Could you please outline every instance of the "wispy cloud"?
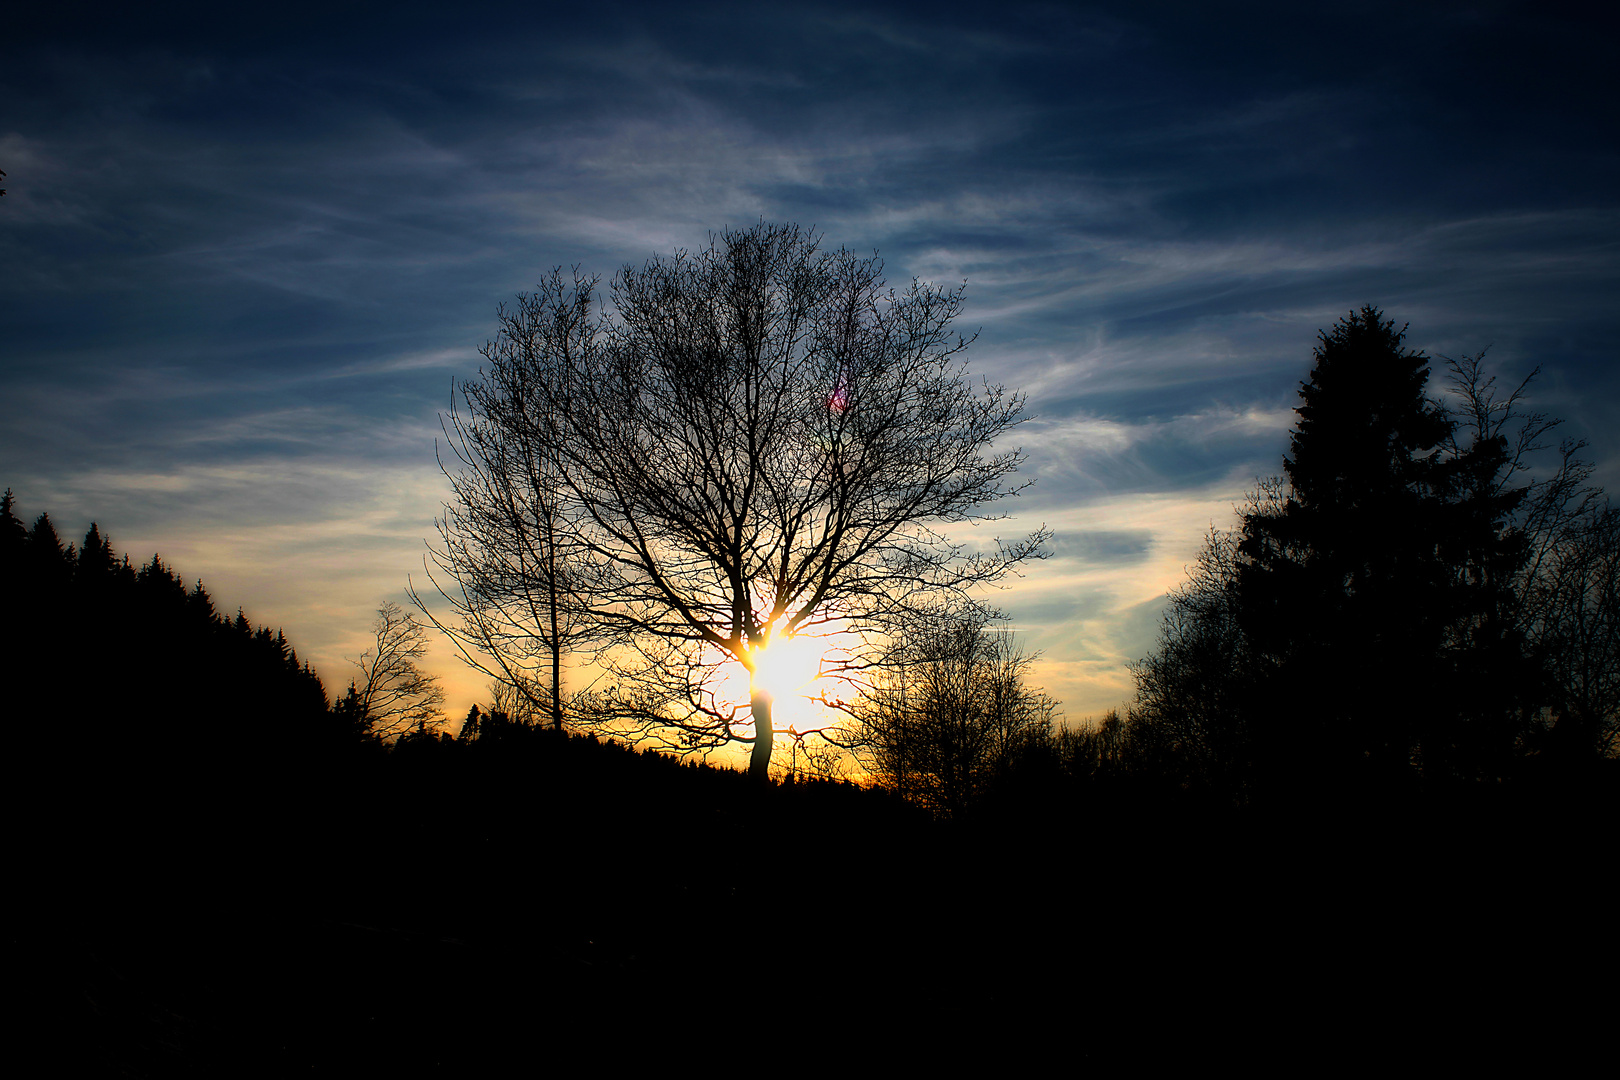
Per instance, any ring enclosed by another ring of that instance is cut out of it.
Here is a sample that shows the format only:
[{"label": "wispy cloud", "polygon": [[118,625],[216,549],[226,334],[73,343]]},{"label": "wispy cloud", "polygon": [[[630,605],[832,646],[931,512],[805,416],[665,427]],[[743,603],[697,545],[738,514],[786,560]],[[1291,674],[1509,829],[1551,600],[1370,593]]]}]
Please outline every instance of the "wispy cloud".
[{"label": "wispy cloud", "polygon": [[[1359,303],[1378,302],[1434,355],[1480,351],[1508,378],[1545,364],[1536,403],[1591,439],[1604,481],[1620,483],[1620,371],[1613,363],[1620,281],[1620,214],[1601,106],[1553,92],[1552,53],[1497,65],[1547,36],[1534,13],[1485,12],[1453,49],[1446,19],[1419,10],[1378,56],[1349,49],[1327,15],[1263,21],[1189,8],[1157,21],[1127,7],[1012,6],[920,16],[845,7],[668,10],[631,4],[616,23],[513,8],[500,33],[449,18],[424,31],[402,12],[382,49],[364,19],[335,11],[321,43],[222,21],[219,35],[143,17],[100,35],[0,44],[0,163],[10,175],[0,209],[2,457],[24,503],[75,521],[98,517],[126,547],[159,549],[338,670],[378,599],[399,593],[444,491],[432,452],[453,380],[474,372],[497,306],[557,265],[604,273],[762,218],[820,225],[829,244],[883,252],[893,281],[967,282],[972,373],[1026,392],[1033,420],[1012,434],[1037,484],[1018,500],[1006,534],[1044,522],[1059,530],[1060,552],[999,598],[1044,652],[1042,675],[1073,711],[1094,711],[1124,697],[1167,590],[1255,476],[1277,472],[1316,332]],[[1563,43],[1556,63],[1606,71],[1586,38]]]}]

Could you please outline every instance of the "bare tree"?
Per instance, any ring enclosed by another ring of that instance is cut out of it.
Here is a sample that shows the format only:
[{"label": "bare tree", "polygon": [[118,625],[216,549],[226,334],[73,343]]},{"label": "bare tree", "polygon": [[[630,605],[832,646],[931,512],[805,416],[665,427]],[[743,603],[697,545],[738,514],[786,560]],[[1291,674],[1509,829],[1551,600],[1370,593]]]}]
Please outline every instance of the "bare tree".
[{"label": "bare tree", "polygon": [[906,797],[945,817],[966,809],[1027,746],[1052,734],[1056,702],[1024,682],[1034,658],[1019,649],[1010,630],[995,626],[995,614],[977,606],[922,615],[898,637],[872,671],[868,690],[858,707],[862,750],[871,774]]},{"label": "bare tree", "polygon": [[552,440],[561,418],[550,414],[574,373],[562,359],[596,348],[589,289],[565,298],[556,273],[537,297],[520,297],[516,311],[499,310],[500,332],[480,350],[487,362],[481,378],[461,385],[465,413],[453,409],[445,430],[460,468],[445,470],[455,495],[437,524],[442,546],[430,550],[429,577],[439,595],[448,602],[454,618],[441,622],[413,587],[411,595],[418,608],[454,641],[467,663],[490,676],[505,697],[508,715],[543,713],[561,731],[567,707],[563,692],[564,657],[601,637],[602,625],[590,615],[590,597],[596,592],[593,555],[576,532],[577,509],[564,502],[561,449]]},{"label": "bare tree", "polygon": [[[1524,545],[1512,591],[1512,624],[1523,636],[1544,680],[1535,701],[1543,707],[1549,729],[1545,743],[1559,753],[1578,757],[1614,755],[1620,748],[1620,522],[1602,489],[1591,483],[1593,466],[1580,456],[1585,441],[1563,440],[1556,464],[1544,475],[1522,486],[1514,526]],[[1502,445],[1502,465],[1480,479],[1494,494],[1506,490],[1542,451],[1549,450],[1549,437],[1562,421],[1523,408],[1538,367],[1504,396],[1484,372],[1484,353],[1449,361],[1451,394],[1461,403],[1459,430],[1470,436],[1475,445],[1494,440]]]},{"label": "bare tree", "polygon": [[[1587,496],[1561,511],[1539,506],[1550,527],[1548,537],[1538,537],[1536,573],[1525,580],[1525,623],[1534,655],[1540,662],[1547,681],[1546,709],[1547,745],[1561,755],[1577,757],[1613,757],[1620,749],[1620,517],[1607,500]],[[1557,488],[1550,486],[1545,494],[1556,498]]]},{"label": "bare tree", "polygon": [[374,643],[354,662],[361,676],[352,687],[358,710],[369,733],[382,738],[394,738],[414,730],[420,730],[439,719],[445,694],[436,677],[423,672],[419,665],[427,651],[427,628],[413,613],[387,601],[379,609],[373,628]]},{"label": "bare tree", "polygon": [[[995,385],[971,386],[960,357],[968,342],[951,331],[962,293],[915,282],[902,293],[886,288],[878,259],[820,250],[815,233],[763,223],[714,238],[708,248],[622,269],[600,304],[597,278],[556,272],[503,316],[482,377],[466,384],[448,430],[464,466],[442,525],[438,564],[465,592],[464,614],[499,613],[467,635],[498,672],[519,667],[530,640],[557,650],[574,630],[589,638],[615,685],[592,696],[589,714],[688,750],[751,743],[751,773],[767,775],[774,736],[770,690],[757,676],[772,640],[837,628],[858,644],[839,654],[841,667],[858,667],[865,643],[880,639],[919,606],[996,581],[1039,551],[1044,532],[1009,545],[976,548],[948,537],[940,527],[990,519],[980,508],[1020,490],[1007,484],[1022,454],[990,447],[1023,420],[1022,399]],[[733,662],[750,674],[749,702],[728,701],[716,690],[718,669]]]},{"label": "bare tree", "polygon": [[[1185,582],[1169,593],[1155,650],[1131,666],[1137,698],[1124,719],[1112,714],[1114,727],[1102,729],[1107,736],[1106,759],[1118,765],[1128,746],[1133,751],[1159,750],[1173,765],[1180,781],[1194,787],[1214,787],[1233,792],[1241,789],[1257,731],[1256,687],[1273,674],[1272,658],[1262,653],[1244,630],[1239,589],[1241,531],[1212,528]],[[1260,481],[1237,512],[1243,517],[1278,513],[1286,500],[1281,478]]]}]

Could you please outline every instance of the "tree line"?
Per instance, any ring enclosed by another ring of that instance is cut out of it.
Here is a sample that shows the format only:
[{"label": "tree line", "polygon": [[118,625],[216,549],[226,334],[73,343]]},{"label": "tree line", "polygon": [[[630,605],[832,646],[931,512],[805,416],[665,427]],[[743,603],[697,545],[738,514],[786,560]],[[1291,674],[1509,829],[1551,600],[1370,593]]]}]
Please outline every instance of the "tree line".
[{"label": "tree line", "polygon": [[307,777],[311,770],[339,766],[380,751],[402,735],[423,735],[439,721],[443,690],[419,665],[427,647],[423,625],[396,605],[384,604],[373,626],[373,645],[355,660],[357,678],[331,701],[318,673],[297,654],[282,631],[254,625],[239,607],[234,616],[221,611],[200,579],[190,585],[157,554],[138,566],[93,523],[80,543],[64,543],[47,512],[26,525],[9,488],[0,499],[0,580],[6,584],[10,614],[6,625],[15,715],[31,718],[19,732],[24,746],[70,770],[74,789],[162,791],[173,784],[258,785]]},{"label": "tree line", "polygon": [[299,741],[346,737],[333,723],[319,676],[301,660],[281,632],[253,626],[239,609],[233,617],[220,611],[201,581],[190,586],[156,555],[140,567],[115,551],[94,523],[80,544],[64,544],[47,514],[40,514],[30,528],[18,516],[10,490],[0,497],[0,568],[11,602],[10,655],[16,663],[13,690],[36,721],[28,726],[29,738],[115,761],[146,741],[161,742],[164,756],[177,770],[201,758],[241,759],[275,744],[277,733],[294,733]]},{"label": "tree line", "polygon": [[[741,744],[755,777],[866,778],[946,818],[1040,784],[1076,791],[1131,781],[1233,801],[1347,789],[1393,792],[1507,780],[1536,765],[1612,762],[1617,747],[1616,518],[1574,443],[1549,446],[1558,422],[1524,409],[1529,380],[1504,393],[1475,357],[1449,361],[1443,397],[1431,396],[1430,361],[1372,306],[1321,332],[1281,478],[1259,484],[1233,529],[1213,529],[1186,584],[1171,595],[1157,648],[1135,666],[1136,699],[1120,713],[1070,729],[1058,722],[1058,704],[1029,682],[1033,662],[977,592],[1044,554],[1045,529],[1009,542],[968,543],[959,527],[996,519],[987,506],[1016,494],[1021,452],[997,448],[1025,417],[1022,398],[996,385],[973,386],[960,359],[970,340],[952,332],[961,290],[886,287],[878,260],[822,250],[816,234],[764,223],[619,273],[603,300],[597,278],[555,274],[508,312],[449,420],[452,491],[429,562],[444,617],[414,591],[420,614],[384,604],[350,687],[332,703],[280,635],[219,615],[200,583],[189,589],[156,557],[142,568],[117,559],[94,525],[81,546],[63,545],[45,515],[29,530],[4,502],[4,559],[43,630],[21,644],[39,686],[74,683],[89,741],[168,740],[174,760],[204,752],[277,761],[275,731],[347,755],[362,747],[446,742],[441,689],[421,668],[430,624],[449,633],[468,662],[490,675],[493,701],[469,714],[457,733],[463,744],[538,725],[608,735],[692,755]],[[770,659],[808,641],[817,651],[813,698],[829,719],[805,731],[777,721]],[[730,663],[747,672],[747,694],[722,697],[715,677]],[[99,662],[82,666],[47,642],[87,642]],[[565,692],[565,678],[589,665],[597,681]],[[193,690],[177,701],[169,690],[178,666]]]},{"label": "tree line", "polygon": [[1580,769],[1614,761],[1620,729],[1620,523],[1572,441],[1550,446],[1558,422],[1524,408],[1529,379],[1505,393],[1485,374],[1482,355],[1448,361],[1444,398],[1429,395],[1430,358],[1405,346],[1404,331],[1368,306],[1321,333],[1281,477],[1258,485],[1232,528],[1213,529],[1186,583],[1171,595],[1156,649],[1136,666],[1136,700],[1108,729],[1131,769],[1171,776],[1182,784],[1242,800],[1259,793],[1430,790],[1460,783],[1500,783],[1537,768]]},{"label": "tree line", "polygon": [[[1049,1000],[1054,970],[1094,997],[1163,1003],[1162,975],[1204,968],[1215,1001],[1246,972],[1292,987],[1297,945],[1332,925],[1354,947],[1408,949],[1411,910],[1461,912],[1455,964],[1515,962],[1480,944],[1563,873],[1588,867],[1606,816],[1565,814],[1538,777],[1569,790],[1616,790],[1616,519],[1574,444],[1548,445],[1556,423],[1525,411],[1526,386],[1499,392],[1476,356],[1449,364],[1448,398],[1431,397],[1429,361],[1370,306],[1322,332],[1281,479],[1260,484],[1232,529],[1216,529],[1167,609],[1158,647],[1136,666],[1136,700],[1094,723],[1063,726],[1027,655],[979,591],[1041,556],[1046,533],[976,542],[967,527],[996,520],[1024,457],[1003,445],[1025,416],[1020,396],[967,377],[958,290],[886,287],[877,260],[821,250],[815,235],[764,223],[601,282],[556,274],[507,313],[448,425],[453,489],[430,560],[439,590],[415,612],[383,604],[349,687],[334,700],[281,634],[229,615],[157,557],[136,566],[93,525],[81,544],[64,544],[46,515],[25,526],[8,491],[0,505],[0,558],[22,777],[10,790],[43,866],[71,854],[69,871],[38,876],[50,915],[94,955],[73,1000],[88,1003],[122,1072],[228,1071],[251,1045],[282,1069],[491,1058],[635,1032],[825,1016],[829,1001],[942,1045],[988,1014],[1007,1031]],[[1404,811],[1406,795],[1529,791],[1471,836],[1432,845],[1412,814],[1366,842],[1299,808],[1360,793]],[[492,681],[491,696],[451,732],[438,685],[420,666],[435,622]],[[816,698],[835,722],[803,732],[783,720],[771,649],[812,642],[820,649]],[[1449,890],[1436,865],[1503,867],[1521,891]],[[1095,918],[1055,923],[1039,915],[1058,897],[1101,897]],[[1343,883],[1365,879],[1420,906],[1359,903]],[[747,773],[702,765],[704,752],[745,747]],[[129,989],[153,969],[203,988]],[[746,692],[722,698],[714,678],[740,664]],[[1231,826],[1246,820],[1279,830],[1272,845]],[[450,997],[457,1007],[427,1023],[421,1003]],[[1561,905],[1597,891],[1553,888]]]},{"label": "tree line", "polygon": [[[1606,760],[1615,754],[1614,516],[1572,443],[1541,464],[1557,421],[1524,411],[1529,380],[1506,393],[1485,373],[1482,355],[1450,361],[1443,397],[1432,396],[1429,360],[1370,305],[1322,332],[1281,478],[1258,485],[1237,529],[1214,531],[1187,584],[1171,598],[1158,648],[1136,666],[1137,699],[1114,721],[1066,732],[1054,728],[1055,704],[1025,682],[1029,667],[977,593],[1045,553],[1046,529],[1008,542],[968,543],[960,526],[994,520],[1024,457],[1005,440],[1026,417],[1023,398],[997,385],[974,387],[960,358],[972,340],[953,332],[962,293],[921,283],[890,290],[878,259],[822,250],[816,233],[766,223],[713,236],[707,248],[622,269],[604,292],[597,277],[556,273],[502,314],[479,376],[463,383],[447,425],[452,489],[429,565],[444,620],[419,593],[416,602],[522,709],[577,729],[610,731],[685,753],[751,746],[751,772],[851,769],[949,814],[964,808],[1020,758],[1063,759],[1065,776],[1124,770],[1242,802],[1259,790],[1400,789],[1506,778],[1530,760]],[[806,733],[776,721],[767,673],[773,644],[806,639],[826,643],[814,696],[836,719]],[[748,698],[717,696],[718,674],[733,663],[749,673]],[[564,695],[565,670],[599,676]]]}]

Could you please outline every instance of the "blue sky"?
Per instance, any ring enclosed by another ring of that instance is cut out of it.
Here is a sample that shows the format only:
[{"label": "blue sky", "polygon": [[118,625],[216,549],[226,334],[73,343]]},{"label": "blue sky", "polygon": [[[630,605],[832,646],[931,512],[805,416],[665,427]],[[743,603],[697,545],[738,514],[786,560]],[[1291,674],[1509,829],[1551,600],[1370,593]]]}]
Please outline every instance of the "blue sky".
[{"label": "blue sky", "polygon": [[[881,252],[892,280],[966,281],[973,372],[1024,390],[1035,418],[1018,432],[1036,482],[1002,532],[1053,525],[1056,555],[999,598],[1044,657],[1038,674],[1074,719],[1125,699],[1129,662],[1150,647],[1162,596],[1256,476],[1277,474],[1316,332],[1367,301],[1411,327],[1409,341],[1437,356],[1488,351],[1491,369],[1515,381],[1540,364],[1533,407],[1565,418],[1612,490],[1620,479],[1620,128],[1613,25],[1540,4],[1243,5],[1008,5],[570,5],[319,5],[243,14],[180,4],[152,12],[65,5],[15,19],[0,52],[0,252],[7,274],[0,296],[0,482],[75,533],[94,519],[138,559],[155,552],[257,621],[281,626],[337,690],[378,602],[401,597],[447,487],[434,458],[439,415],[494,328],[495,307],[561,264],[603,273],[761,218],[819,226],[830,244]],[[441,655],[458,713],[483,689]]]}]

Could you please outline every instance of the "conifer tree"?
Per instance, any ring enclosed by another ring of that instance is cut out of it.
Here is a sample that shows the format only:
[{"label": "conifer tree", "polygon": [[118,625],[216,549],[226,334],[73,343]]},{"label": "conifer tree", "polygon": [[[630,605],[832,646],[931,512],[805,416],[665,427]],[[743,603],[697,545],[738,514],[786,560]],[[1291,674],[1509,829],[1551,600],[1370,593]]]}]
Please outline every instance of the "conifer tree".
[{"label": "conifer tree", "polygon": [[1477,686],[1481,658],[1508,665],[1520,653],[1501,614],[1524,550],[1508,519],[1524,491],[1504,485],[1505,442],[1482,433],[1469,446],[1459,446],[1454,423],[1443,406],[1427,397],[1428,357],[1405,346],[1404,333],[1369,305],[1322,333],[1285,464],[1287,490],[1279,504],[1258,507],[1244,517],[1237,582],[1241,625],[1269,669],[1262,740],[1268,754],[1285,756],[1292,770],[1360,773],[1387,782],[1481,770],[1487,741],[1500,746],[1506,725],[1492,722]]}]

